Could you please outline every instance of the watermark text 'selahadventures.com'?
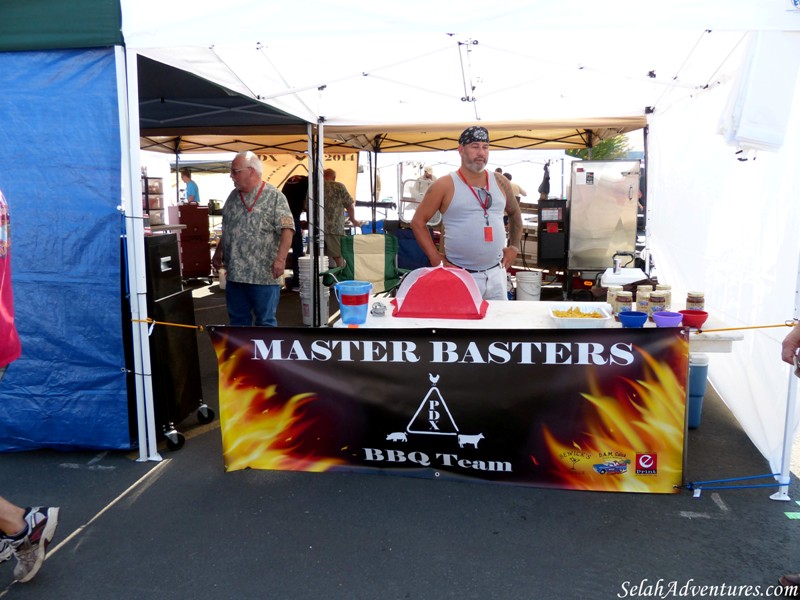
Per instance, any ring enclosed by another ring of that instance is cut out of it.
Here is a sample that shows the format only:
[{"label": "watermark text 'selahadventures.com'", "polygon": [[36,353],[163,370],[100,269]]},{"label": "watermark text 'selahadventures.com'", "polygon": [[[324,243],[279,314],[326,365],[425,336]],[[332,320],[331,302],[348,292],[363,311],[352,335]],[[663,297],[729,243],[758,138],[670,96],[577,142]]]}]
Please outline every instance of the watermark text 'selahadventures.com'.
[{"label": "watermark text 'selahadventures.com'", "polygon": [[675,580],[670,581],[662,579],[652,580],[646,578],[636,582],[630,581],[622,582],[620,592],[616,594],[618,598],[721,598],[725,597],[736,598],[770,598],[793,597],[800,594],[800,589],[775,585],[765,586],[759,585],[699,584],[693,578],[683,582]]}]

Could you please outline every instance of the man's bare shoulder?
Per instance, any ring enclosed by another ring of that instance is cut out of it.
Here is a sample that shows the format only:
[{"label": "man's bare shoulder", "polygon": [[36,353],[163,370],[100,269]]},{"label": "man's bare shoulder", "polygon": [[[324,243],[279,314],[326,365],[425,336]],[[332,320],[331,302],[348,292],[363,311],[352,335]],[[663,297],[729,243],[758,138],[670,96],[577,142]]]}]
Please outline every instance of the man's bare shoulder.
[{"label": "man's bare shoulder", "polygon": [[495,172],[494,174],[497,184],[501,188],[508,199],[513,197],[513,193],[510,181],[506,177],[499,173]]}]

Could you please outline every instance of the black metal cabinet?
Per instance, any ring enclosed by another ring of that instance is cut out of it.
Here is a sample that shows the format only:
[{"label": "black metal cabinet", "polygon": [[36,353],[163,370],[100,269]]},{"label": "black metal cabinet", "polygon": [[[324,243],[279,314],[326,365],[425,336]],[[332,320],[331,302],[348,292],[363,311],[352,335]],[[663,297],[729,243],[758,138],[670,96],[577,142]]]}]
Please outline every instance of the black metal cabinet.
[{"label": "black metal cabinet", "polygon": [[[157,322],[149,337],[149,342],[155,422],[157,430],[164,435],[170,448],[177,449],[183,446],[184,438],[174,427],[196,410],[199,422],[206,423],[214,419],[214,413],[203,401],[192,289],[183,290],[179,265],[178,243],[176,234],[164,234],[144,237],[148,316]],[[128,399],[131,439],[136,440],[136,402],[133,369],[133,347],[130,318],[131,312],[124,261],[123,262],[123,300],[122,307],[126,362],[128,373]],[[178,327],[174,325],[187,325],[191,327]]]}]

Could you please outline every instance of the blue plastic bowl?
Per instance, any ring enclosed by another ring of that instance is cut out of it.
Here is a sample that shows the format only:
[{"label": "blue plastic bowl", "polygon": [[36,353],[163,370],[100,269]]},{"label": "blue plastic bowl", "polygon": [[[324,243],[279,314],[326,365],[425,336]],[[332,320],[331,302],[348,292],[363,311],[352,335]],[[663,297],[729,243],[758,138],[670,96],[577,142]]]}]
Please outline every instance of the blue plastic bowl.
[{"label": "blue plastic bowl", "polygon": [[652,314],[655,323],[657,327],[676,327],[680,326],[684,316],[680,313],[668,311],[657,311]]},{"label": "blue plastic bowl", "polygon": [[642,328],[648,319],[648,313],[637,311],[627,311],[625,312],[618,313],[618,316],[623,328]]}]

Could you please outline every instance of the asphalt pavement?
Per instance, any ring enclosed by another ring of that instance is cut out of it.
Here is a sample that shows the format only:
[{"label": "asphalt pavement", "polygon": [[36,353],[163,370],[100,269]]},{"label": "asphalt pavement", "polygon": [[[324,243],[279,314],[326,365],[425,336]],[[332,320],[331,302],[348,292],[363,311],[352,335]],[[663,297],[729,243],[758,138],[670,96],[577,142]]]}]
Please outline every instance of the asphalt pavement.
[{"label": "asphalt pavement", "polygon": [[[705,489],[698,498],[686,489],[675,495],[583,492],[350,473],[302,473],[250,470],[224,473],[218,420],[201,426],[192,415],[179,427],[188,440],[180,451],[161,450],[162,462],[137,462],[137,452],[39,451],[1,455],[0,466],[3,494],[16,503],[61,506],[60,526],[40,574],[27,584],[12,583],[13,560],[0,566],[0,598],[73,599],[325,599],[586,599],[700,596],[704,585],[706,597],[765,596],[785,571],[800,571],[800,519],[790,518],[799,511],[800,487],[793,476],[788,503],[769,499],[775,488]],[[768,474],[769,468],[713,389],[709,386],[700,427],[688,433],[686,482]],[[224,296],[215,285],[194,289],[197,324],[225,323]],[[216,363],[208,334],[197,331],[205,401],[217,410]],[[299,324],[301,315],[298,294],[283,294],[278,316],[280,324]]]}]

